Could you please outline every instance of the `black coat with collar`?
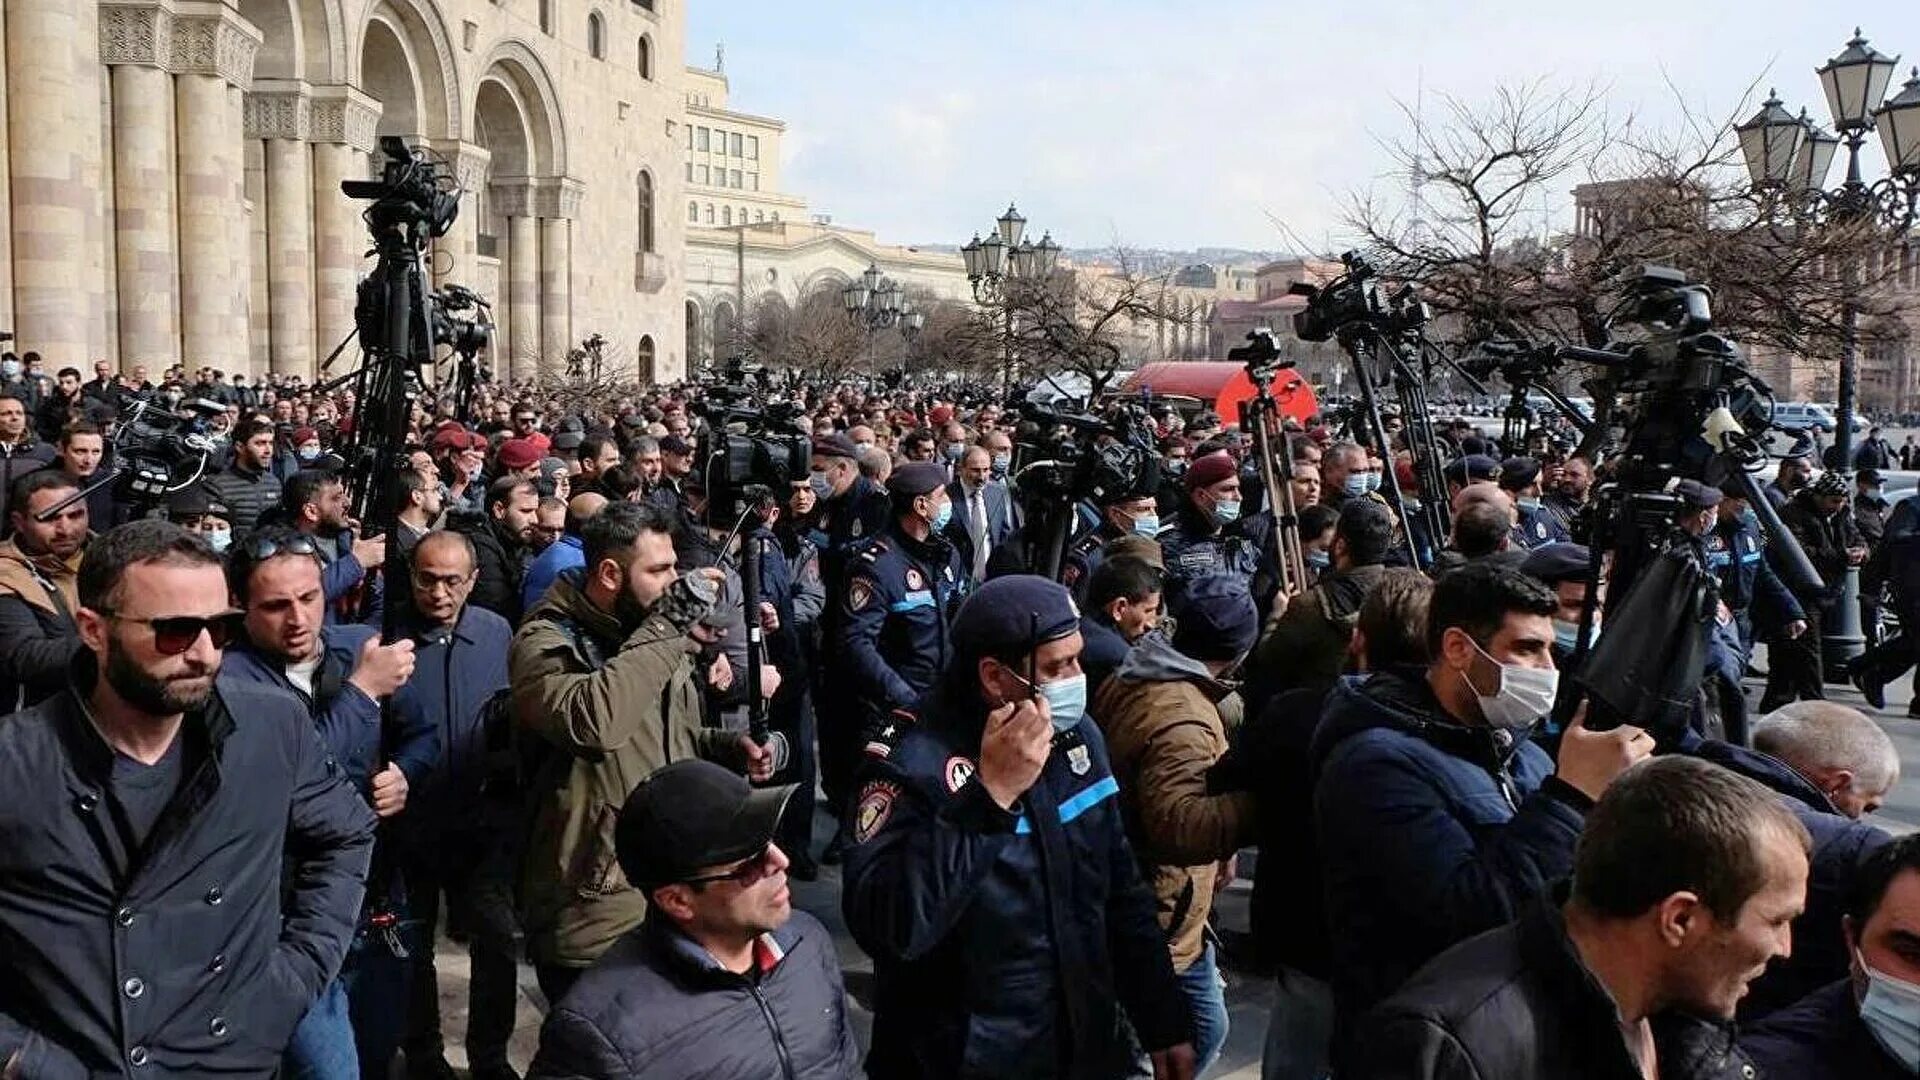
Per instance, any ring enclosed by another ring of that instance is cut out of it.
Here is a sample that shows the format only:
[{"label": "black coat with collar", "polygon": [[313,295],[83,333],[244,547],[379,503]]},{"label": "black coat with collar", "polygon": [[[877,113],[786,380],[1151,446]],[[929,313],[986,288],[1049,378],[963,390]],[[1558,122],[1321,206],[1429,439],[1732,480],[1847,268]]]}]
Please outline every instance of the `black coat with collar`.
[{"label": "black coat with collar", "polygon": [[[1344,1080],[1641,1080],[1644,1076],[1622,1036],[1616,1003],[1577,957],[1558,909],[1544,902],[1529,909],[1517,922],[1468,940],[1442,954],[1360,1022],[1355,1061],[1339,1073]],[[1665,1013],[1652,1022],[1661,1080],[1755,1080],[1758,1072],[1734,1042],[1731,1026]]]},{"label": "black coat with collar", "polygon": [[107,783],[114,756],[86,716],[79,688],[93,685],[92,653],[82,653],[71,688],[0,723],[0,909],[0,1062],[19,1054],[20,1076],[42,1077],[208,1075],[269,1076],[306,1007],[339,970],[358,915],[373,840],[374,816],[328,755],[301,705],[287,694],[221,682],[208,706],[184,719],[182,784],[149,836],[142,857],[124,880],[110,867]]}]

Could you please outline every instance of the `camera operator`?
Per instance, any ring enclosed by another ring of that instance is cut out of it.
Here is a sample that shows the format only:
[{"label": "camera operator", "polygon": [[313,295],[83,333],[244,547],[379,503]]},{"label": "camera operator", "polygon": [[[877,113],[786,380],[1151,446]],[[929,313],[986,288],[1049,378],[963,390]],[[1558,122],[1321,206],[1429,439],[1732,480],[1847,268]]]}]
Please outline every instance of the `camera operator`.
[{"label": "camera operator", "polygon": [[83,549],[91,537],[87,502],[75,501],[43,523],[37,517],[78,492],[75,483],[58,470],[41,470],[16,479],[10,494],[12,535],[0,545],[0,707],[11,712],[39,703],[67,686],[71,662],[82,645],[73,613],[78,609],[77,576]]},{"label": "camera operator", "polygon": [[[736,537],[733,548],[723,551],[742,506],[715,504],[703,469],[690,472],[682,489],[687,515],[674,537],[678,569],[683,575],[704,568],[718,569],[723,576],[717,599],[702,624],[714,642],[699,653],[705,678],[709,716],[717,722],[712,725],[740,732],[747,729],[749,705],[747,667],[750,661],[743,585],[738,567],[743,546]],[[779,689],[781,672],[762,658],[762,693],[769,697]],[[772,582],[761,582],[768,598],[785,588],[785,571],[781,567]],[[766,631],[764,611],[752,613]],[[762,607],[771,607],[771,601],[763,596]]]},{"label": "camera operator", "polygon": [[[101,471],[106,451],[104,435],[99,427],[86,421],[78,421],[67,426],[58,439],[53,467],[64,473],[81,490],[99,483],[104,477]],[[94,488],[85,498],[89,513],[89,525],[100,532],[126,520],[131,509],[123,507],[116,497],[115,483]]]},{"label": "camera operator", "polygon": [[1836,618],[1835,608],[1847,569],[1864,564],[1868,552],[1848,508],[1848,482],[1839,472],[1828,471],[1808,487],[1796,491],[1781,514],[1782,521],[1799,542],[1824,584],[1820,596],[1802,598],[1808,629],[1796,637],[1778,635],[1769,642],[1768,683],[1759,707],[1765,713],[1791,701],[1824,698],[1821,645],[1822,627]]},{"label": "camera operator", "polygon": [[689,643],[710,644],[694,635],[717,597],[722,575],[711,568],[683,576],[677,573],[670,520],[654,506],[612,502],[582,526],[585,568],[562,575],[528,615],[514,638],[509,665],[515,723],[549,750],[535,777],[529,841],[521,872],[522,916],[528,951],[546,998],[554,1002],[622,934],[641,922],[647,900],[621,877],[615,859],[613,813],[640,780],[668,761],[703,756],[763,781],[772,774],[772,755],[745,735],[707,728]]},{"label": "camera operator", "polygon": [[[376,537],[364,539],[357,537],[355,524],[349,517],[348,496],[342,476],[329,470],[316,468],[297,471],[282,488],[280,506],[264,518],[260,525],[288,525],[310,538],[322,566],[328,622],[341,621],[343,610],[364,618],[379,609],[378,583],[369,576],[385,561],[385,538]],[[364,587],[371,594],[370,603],[356,604],[356,594]]]}]

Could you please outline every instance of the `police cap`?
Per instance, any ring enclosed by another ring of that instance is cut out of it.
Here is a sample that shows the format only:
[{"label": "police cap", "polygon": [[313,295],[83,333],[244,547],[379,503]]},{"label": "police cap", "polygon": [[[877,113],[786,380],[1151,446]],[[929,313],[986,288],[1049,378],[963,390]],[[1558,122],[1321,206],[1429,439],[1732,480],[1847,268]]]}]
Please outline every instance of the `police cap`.
[{"label": "police cap", "polygon": [[860,448],[852,439],[843,433],[815,437],[812,441],[812,453],[819,457],[857,459]]},{"label": "police cap", "polygon": [[912,497],[929,494],[943,487],[947,481],[946,470],[939,464],[931,462],[911,462],[903,465],[893,470],[886,482],[888,493]]},{"label": "police cap", "polygon": [[1500,463],[1488,456],[1481,454],[1468,454],[1447,464],[1444,471],[1445,480],[1463,486],[1471,482],[1498,480],[1502,472]]},{"label": "police cap", "polygon": [[1557,542],[1544,545],[1529,552],[1520,568],[1523,573],[1551,586],[1566,581],[1587,579],[1589,575],[1591,552],[1586,546],[1569,542]]},{"label": "police cap", "polygon": [[1673,482],[1669,489],[1671,494],[1678,498],[1688,507],[1695,510],[1715,507],[1721,502],[1723,497],[1720,490],[1695,480],[1682,478]]},{"label": "police cap", "polygon": [[957,659],[962,660],[966,671],[979,657],[998,654],[1022,654],[1035,647],[1067,636],[1077,630],[1080,616],[1067,589],[1050,579],[1034,575],[1007,575],[986,581],[965,600],[955,617],[951,635]]},{"label": "police cap", "polygon": [[1531,485],[1537,480],[1541,472],[1541,463],[1532,457],[1519,456],[1506,459],[1499,464],[1499,482],[1502,488],[1512,491],[1518,491]]}]

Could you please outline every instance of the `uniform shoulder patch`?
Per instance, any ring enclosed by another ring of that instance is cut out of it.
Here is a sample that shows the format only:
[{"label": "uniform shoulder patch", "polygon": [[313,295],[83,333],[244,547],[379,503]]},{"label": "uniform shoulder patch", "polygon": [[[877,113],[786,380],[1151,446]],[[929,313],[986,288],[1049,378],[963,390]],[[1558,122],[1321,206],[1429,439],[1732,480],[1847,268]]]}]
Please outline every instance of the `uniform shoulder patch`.
[{"label": "uniform shoulder patch", "polygon": [[849,611],[856,612],[863,610],[870,604],[873,598],[873,583],[866,578],[855,576],[849,582],[846,594],[846,606]]},{"label": "uniform shoulder patch", "polygon": [[972,759],[955,754],[947,759],[943,768],[943,776],[949,793],[956,793],[975,775],[977,768]]},{"label": "uniform shoulder patch", "polygon": [[888,781],[875,781],[869,783],[861,792],[856,804],[853,826],[853,838],[855,843],[865,843],[878,833],[890,817],[900,790],[898,785]]}]

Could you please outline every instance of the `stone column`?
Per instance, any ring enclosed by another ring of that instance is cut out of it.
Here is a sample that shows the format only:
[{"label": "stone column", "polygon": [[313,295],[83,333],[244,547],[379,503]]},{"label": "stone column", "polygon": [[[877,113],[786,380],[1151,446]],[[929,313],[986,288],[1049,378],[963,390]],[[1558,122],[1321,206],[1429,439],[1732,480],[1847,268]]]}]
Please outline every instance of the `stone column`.
[{"label": "stone column", "polygon": [[86,208],[98,195],[85,189],[83,160],[91,150],[97,154],[98,130],[73,124],[68,100],[75,92],[92,93],[94,72],[81,73],[73,41],[81,31],[80,4],[72,0],[8,0],[4,7],[7,56],[9,152],[15,331],[20,349],[41,351],[50,371],[69,364],[85,367],[87,360],[89,310],[84,290],[90,260],[84,246]]},{"label": "stone column", "polygon": [[270,369],[272,342],[269,287],[270,247],[265,143],[257,138],[242,141],[246,211],[242,216],[246,226],[241,249],[247,260],[245,279],[248,284],[246,317],[247,339],[244,361],[250,376]]},{"label": "stone column", "polygon": [[461,193],[458,216],[447,234],[434,242],[432,264],[433,282],[436,287],[450,283],[477,288],[478,227],[480,212],[477,204],[487,181],[487,167],[492,154],[483,147],[456,139],[432,141],[430,145],[434,152],[453,163],[456,180]]},{"label": "stone column", "polygon": [[[361,259],[372,243],[360,216],[365,205],[343,195],[341,181],[366,178],[365,154],[372,151],[381,105],[363,92],[343,85],[315,87],[310,91],[309,134],[312,144],[312,239],[316,363],[323,360],[353,331],[357,281],[363,267]],[[351,346],[331,370],[337,373],[350,369],[341,365],[358,354]]]},{"label": "stone column", "polygon": [[244,238],[244,161],[241,126],[229,91],[250,85],[254,53],[262,39],[259,31],[224,7],[179,14],[175,20],[174,51],[183,361],[190,366],[207,364],[225,371],[245,370],[248,336],[250,259]]},{"label": "stone column", "polygon": [[543,372],[561,370],[568,351],[573,347],[572,298],[571,223],[577,215],[583,187],[579,181],[564,177],[542,178],[536,186],[536,208],[540,219],[539,234],[540,328],[541,368]]},{"label": "stone column", "polygon": [[497,351],[505,362],[496,361],[495,370],[515,380],[533,377],[539,371],[541,351],[539,238],[535,211],[537,181],[523,177],[495,177],[489,188],[494,213],[505,221],[505,249],[500,253],[505,316],[499,329],[504,345]]},{"label": "stone column", "polygon": [[100,38],[101,60],[109,66],[112,81],[111,160],[114,184],[114,261],[119,355],[124,370],[143,364],[154,378],[180,359],[178,250],[174,199],[173,78],[168,72],[172,13],[156,5],[103,7]]},{"label": "stone column", "polygon": [[13,296],[11,205],[11,172],[6,129],[8,114],[7,20],[4,11],[0,11],[0,325],[11,327],[15,324]]},{"label": "stone column", "polygon": [[255,203],[255,217],[264,217],[267,241],[267,312],[270,334],[268,355],[273,373],[311,375],[315,366],[313,259],[313,175],[307,139],[309,134],[309,95],[305,83],[287,80],[259,80],[246,98],[246,138],[263,140],[265,206]]}]

